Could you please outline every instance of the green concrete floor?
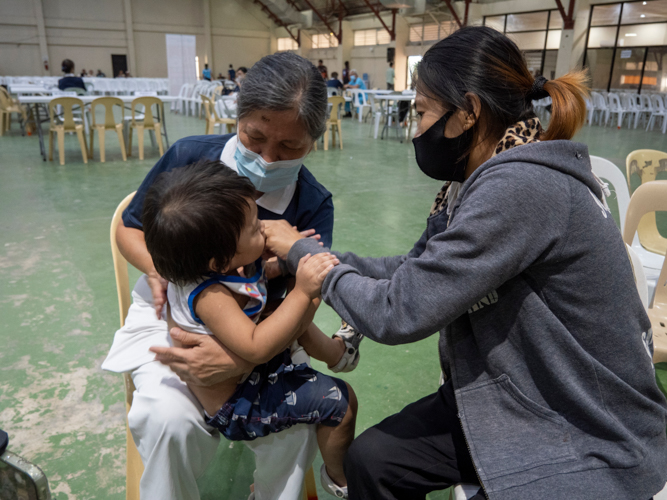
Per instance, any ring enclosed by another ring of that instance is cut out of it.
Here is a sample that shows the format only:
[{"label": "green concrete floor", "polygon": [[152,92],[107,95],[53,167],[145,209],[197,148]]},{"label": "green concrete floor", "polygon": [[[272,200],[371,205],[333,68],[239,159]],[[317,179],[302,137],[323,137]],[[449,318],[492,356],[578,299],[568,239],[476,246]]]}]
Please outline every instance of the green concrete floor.
[{"label": "green concrete floor", "polygon": [[[109,242],[109,221],[118,202],[137,187],[159,156],[147,140],[146,160],[137,160],[136,142],[133,160],[122,162],[116,138],[107,133],[107,163],[82,163],[76,136],[66,136],[66,165],[41,160],[36,136],[22,138],[17,126],[0,140],[0,316],[0,426],[10,434],[10,449],[44,468],[56,499],[124,499],[125,421],[122,377],[99,369],[119,322]],[[370,125],[346,119],[343,125],[345,149],[313,152],[305,164],[333,194],[336,211],[334,248],[371,256],[390,255],[407,252],[423,231],[428,210],[441,183],[427,178],[416,167],[412,145],[369,138]],[[360,404],[357,432],[364,430],[413,401],[436,390],[438,383],[437,336],[418,343],[390,348],[366,340],[362,346],[362,360],[356,371],[342,376],[356,389]],[[252,454],[241,444],[221,443],[218,459],[200,481],[203,499],[245,499],[252,479]],[[626,155],[636,148],[667,149],[667,136],[654,131],[602,129],[596,126],[584,129],[576,138],[588,144],[591,154],[603,156],[623,168]],[[166,119],[171,140],[204,132],[204,121],[170,114]],[[319,310],[315,321],[326,332],[334,332],[340,323],[335,313],[325,305]],[[444,493],[433,493],[431,499],[444,498]]]}]

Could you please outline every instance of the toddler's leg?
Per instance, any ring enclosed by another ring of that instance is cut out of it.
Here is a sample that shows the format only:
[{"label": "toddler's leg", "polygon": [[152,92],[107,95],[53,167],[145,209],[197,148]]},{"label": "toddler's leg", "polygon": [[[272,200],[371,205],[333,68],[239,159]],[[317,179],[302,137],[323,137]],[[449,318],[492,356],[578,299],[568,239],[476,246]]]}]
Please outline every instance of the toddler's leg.
[{"label": "toddler's leg", "polygon": [[339,362],[345,351],[345,346],[344,341],[340,338],[331,338],[325,335],[314,323],[310,323],[305,332],[299,337],[298,342],[306,351],[310,356],[326,363],[329,368],[333,367]]},{"label": "toddler's leg", "polygon": [[343,469],[343,461],[346,453],[354,438],[356,417],[358,405],[356,396],[350,385],[346,383],[349,395],[348,404],[348,409],[341,423],[335,427],[331,427],[323,425],[318,425],[317,432],[318,444],[329,476],[338,486],[346,486],[347,484]]}]

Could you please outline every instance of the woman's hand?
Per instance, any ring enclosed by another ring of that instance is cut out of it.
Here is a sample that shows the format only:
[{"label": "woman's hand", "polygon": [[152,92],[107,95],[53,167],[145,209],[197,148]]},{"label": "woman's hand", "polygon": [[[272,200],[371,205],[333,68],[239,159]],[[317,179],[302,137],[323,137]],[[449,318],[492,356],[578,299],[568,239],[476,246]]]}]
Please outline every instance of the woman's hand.
[{"label": "woman's hand", "polygon": [[163,308],[167,301],[167,290],[168,282],[155,272],[147,275],[148,283],[150,287],[152,294],[157,317],[159,320],[161,317]]},{"label": "woman's hand", "polygon": [[181,343],[182,347],[151,347],[150,351],[156,353],[156,360],[170,367],[184,382],[200,386],[210,386],[232,378],[237,378],[253,369],[254,365],[239,357],[223,345],[214,336],[190,333],[174,326],[170,331],[172,338]]},{"label": "woman's hand", "polygon": [[294,243],[300,239],[305,238],[302,234],[292,226],[286,220],[270,221],[264,221],[264,233],[266,236],[266,246],[268,250],[282,259],[286,259],[288,253]]}]

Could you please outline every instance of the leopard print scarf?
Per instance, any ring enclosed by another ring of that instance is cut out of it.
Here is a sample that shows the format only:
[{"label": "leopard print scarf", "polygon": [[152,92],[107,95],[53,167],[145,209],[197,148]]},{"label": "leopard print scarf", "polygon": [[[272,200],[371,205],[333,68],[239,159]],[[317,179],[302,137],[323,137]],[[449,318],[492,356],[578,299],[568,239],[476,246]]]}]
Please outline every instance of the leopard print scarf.
[{"label": "leopard print scarf", "polygon": [[[502,139],[498,144],[492,156],[493,157],[512,148],[526,144],[539,142],[543,131],[538,117],[521,121],[513,125],[507,129]],[[438,214],[447,206],[450,214],[462,183],[447,181],[440,190],[433,204],[430,212],[430,216]]]}]

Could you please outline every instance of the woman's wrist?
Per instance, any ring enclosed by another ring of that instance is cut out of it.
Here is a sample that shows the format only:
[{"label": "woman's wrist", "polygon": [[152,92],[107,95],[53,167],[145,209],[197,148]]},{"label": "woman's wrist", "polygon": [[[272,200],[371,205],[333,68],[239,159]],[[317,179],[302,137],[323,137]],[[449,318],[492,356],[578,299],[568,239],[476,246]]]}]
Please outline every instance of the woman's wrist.
[{"label": "woman's wrist", "polygon": [[289,271],[294,275],[296,274],[300,259],[309,253],[313,255],[318,253],[329,252],[328,248],[319,245],[318,241],[311,238],[302,238],[295,241],[287,253],[287,259],[286,259]]}]

